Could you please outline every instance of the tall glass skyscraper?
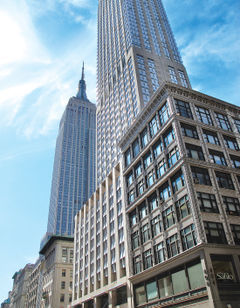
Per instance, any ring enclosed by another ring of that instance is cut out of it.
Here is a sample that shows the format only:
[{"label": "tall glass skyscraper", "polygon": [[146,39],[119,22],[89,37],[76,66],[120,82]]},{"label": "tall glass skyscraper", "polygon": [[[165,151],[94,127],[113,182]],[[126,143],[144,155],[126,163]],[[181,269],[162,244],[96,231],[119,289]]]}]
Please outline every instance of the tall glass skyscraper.
[{"label": "tall glass skyscraper", "polygon": [[97,181],[99,184],[106,176],[119,160],[119,151],[117,144],[120,138],[127,129],[127,127],[133,123],[135,117],[148,102],[150,98],[162,83],[168,81],[186,87],[191,88],[189,80],[185,69],[183,65],[164,9],[161,0],[99,0],[98,17],[98,93],[97,120],[97,162],[98,166]]},{"label": "tall glass skyscraper", "polygon": [[96,106],[88,100],[86,93],[86,84],[84,78],[84,66],[82,72],[82,77],[79,83],[79,89],[76,97],[70,98],[61,120],[56,145],[52,182],[47,232],[48,234],[67,235],[73,235],[74,231],[74,217],[84,203],[91,195],[95,189],[95,175],[96,165],[95,160],[96,124]]}]

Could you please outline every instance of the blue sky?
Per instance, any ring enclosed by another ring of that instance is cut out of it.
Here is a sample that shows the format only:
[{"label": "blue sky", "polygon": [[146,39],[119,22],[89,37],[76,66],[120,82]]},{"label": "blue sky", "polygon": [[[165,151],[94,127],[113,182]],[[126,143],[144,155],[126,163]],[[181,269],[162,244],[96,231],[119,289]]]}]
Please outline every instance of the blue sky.
[{"label": "blue sky", "polygon": [[[81,74],[82,60],[86,63],[87,96],[94,102],[96,101],[96,34],[97,0],[0,0],[0,7],[0,120],[0,205],[1,209],[0,222],[1,245],[0,264],[1,279],[0,284],[0,304],[12,286],[12,274],[26,264],[36,259],[41,238],[46,230],[55,142],[60,118],[68,99],[76,94],[78,81]],[[180,51],[194,89],[238,105],[240,94],[240,76],[239,72],[240,60],[240,2],[236,0],[227,1],[223,0],[163,0]]]}]

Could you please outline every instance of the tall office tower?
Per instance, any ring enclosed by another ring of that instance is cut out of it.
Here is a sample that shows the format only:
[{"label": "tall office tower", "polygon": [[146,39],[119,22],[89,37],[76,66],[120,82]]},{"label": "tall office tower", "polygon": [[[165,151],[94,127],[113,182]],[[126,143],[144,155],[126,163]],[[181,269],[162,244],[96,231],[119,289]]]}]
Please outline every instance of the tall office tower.
[{"label": "tall office tower", "polygon": [[55,156],[52,180],[52,184],[48,222],[47,233],[61,235],[73,235],[74,231],[74,217],[84,203],[91,195],[95,189],[95,155],[96,121],[96,106],[87,99],[86,90],[86,84],[84,78],[84,66],[82,72],[82,77],[79,83],[79,89],[76,97],[70,98],[61,120],[59,128],[59,133],[57,138]]},{"label": "tall office tower", "polygon": [[98,21],[98,96],[97,119],[97,143],[98,147],[97,158],[98,169],[97,182],[100,183],[117,163],[119,160],[119,150],[117,146],[118,141],[139,112],[148,102],[154,93],[163,82],[168,81],[190,88],[190,83],[185,69],[183,65],[164,9],[161,0],[99,0]]}]

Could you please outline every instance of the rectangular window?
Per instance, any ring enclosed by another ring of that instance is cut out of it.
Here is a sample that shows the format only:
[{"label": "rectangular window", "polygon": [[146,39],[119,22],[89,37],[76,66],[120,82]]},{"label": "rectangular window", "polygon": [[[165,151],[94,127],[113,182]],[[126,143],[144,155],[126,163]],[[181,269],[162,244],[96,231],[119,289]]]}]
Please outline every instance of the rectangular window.
[{"label": "rectangular window", "polygon": [[61,289],[65,289],[65,281],[61,281]]},{"label": "rectangular window", "polygon": [[159,139],[153,146],[153,150],[155,160],[162,152],[163,150],[163,145],[161,140]]},{"label": "rectangular window", "polygon": [[154,246],[155,262],[157,264],[158,264],[164,261],[165,259],[165,254],[164,243],[162,242]]},{"label": "rectangular window", "polygon": [[162,185],[159,189],[159,191],[160,199],[164,201],[168,199],[171,195],[171,190],[169,185],[167,181],[166,183]]},{"label": "rectangular window", "polygon": [[189,103],[178,100],[176,100],[176,105],[177,113],[180,113],[178,114],[184,117],[193,119],[193,118],[191,110]]},{"label": "rectangular window", "polygon": [[167,165],[166,164],[165,159],[164,159],[158,163],[156,169],[157,177],[160,178],[163,176],[167,169]]},{"label": "rectangular window", "polygon": [[196,127],[183,123],[181,123],[182,134],[186,137],[197,139],[199,139]]},{"label": "rectangular window", "polygon": [[148,139],[148,135],[147,128],[145,128],[140,135],[141,139],[141,144],[143,149],[147,144],[149,140]]},{"label": "rectangular window", "polygon": [[133,153],[133,157],[136,157],[139,153],[140,151],[139,140],[137,139],[133,142],[132,147]]},{"label": "rectangular window", "polygon": [[64,300],[64,294],[60,294],[60,302],[64,302],[65,298]]},{"label": "rectangular window", "polygon": [[209,175],[208,170],[203,168],[195,167],[192,166],[191,168],[193,179],[195,184],[207,185],[210,186],[212,185],[211,182]]},{"label": "rectangular window", "polygon": [[140,180],[142,181],[138,182],[136,188],[137,192],[137,196],[139,196],[143,194],[145,188],[144,181],[145,180]]},{"label": "rectangular window", "polygon": [[62,261],[63,263],[67,263],[68,262],[67,249],[68,248],[62,248]]},{"label": "rectangular window", "polygon": [[164,143],[165,147],[166,147],[174,141],[175,137],[174,132],[172,128],[170,128],[163,136]]},{"label": "rectangular window", "polygon": [[170,168],[176,164],[179,159],[179,152],[177,147],[174,148],[168,153],[167,157],[168,163],[168,167]]},{"label": "rectangular window", "polygon": [[137,231],[133,233],[131,237],[132,237],[132,248],[133,250],[137,248],[138,246],[139,248],[140,243],[139,239],[139,235],[138,231]]},{"label": "rectangular window", "polygon": [[155,299],[158,298],[158,293],[157,284],[155,280],[151,281],[148,281],[146,284],[146,288],[147,300],[150,301]]},{"label": "rectangular window", "polygon": [[229,174],[215,171],[218,184],[220,188],[230,189],[234,190],[234,186],[232,180],[231,175]]},{"label": "rectangular window", "polygon": [[184,87],[188,88],[188,86],[186,78],[184,72],[180,70],[178,70],[179,76],[181,81],[181,85]]},{"label": "rectangular window", "polygon": [[219,213],[219,211],[216,200],[215,195],[201,192],[197,192],[197,196],[199,204],[201,211],[205,212],[218,213]]},{"label": "rectangular window", "polygon": [[231,225],[231,230],[233,234],[234,241],[236,245],[240,245],[240,225]]},{"label": "rectangular window", "polygon": [[161,108],[159,111],[160,124],[163,125],[164,125],[164,122],[165,124],[170,116],[167,101]]},{"label": "rectangular window", "polygon": [[136,256],[133,261],[134,265],[134,273],[136,274],[140,272],[141,272],[141,258],[140,256]]},{"label": "rectangular window", "polygon": [[205,286],[205,281],[203,273],[203,269],[202,268],[201,263],[196,263],[198,264],[194,264],[187,267],[187,270],[190,284],[190,288],[193,289],[199,288]]},{"label": "rectangular window", "polygon": [[195,233],[195,228],[193,224],[191,224],[191,225],[187,227],[182,230],[181,231],[181,235],[183,247],[183,250],[185,250],[189,249],[193,247],[197,244]]},{"label": "rectangular window", "polygon": [[173,257],[179,253],[179,245],[178,241],[177,234],[174,234],[174,235],[168,238],[166,242],[167,244],[168,257],[170,258]]},{"label": "rectangular window", "polygon": [[133,175],[132,171],[130,172],[126,175],[126,181],[128,188],[133,182]]},{"label": "rectangular window", "polygon": [[219,113],[214,113],[216,114],[216,118],[218,126],[224,130],[232,131],[227,115],[226,115]]},{"label": "rectangular window", "polygon": [[178,220],[179,221],[186,217],[187,216],[191,213],[190,208],[189,200],[188,199],[188,195],[185,195],[185,196],[178,200],[175,204],[177,212],[177,216]]},{"label": "rectangular window", "polygon": [[135,169],[135,176],[136,178],[140,176],[142,173],[142,166],[141,162],[140,162],[136,164]]},{"label": "rectangular window", "polygon": [[238,156],[236,156],[230,155],[231,161],[233,168],[240,168],[240,157]]},{"label": "rectangular window", "polygon": [[128,193],[128,202],[129,204],[133,202],[135,199],[135,192],[136,191],[132,190]]},{"label": "rectangular window", "polygon": [[177,84],[178,84],[177,78],[176,75],[174,68],[169,66],[168,69],[169,67],[169,73],[171,82]]},{"label": "rectangular window", "polygon": [[144,168],[147,169],[150,165],[152,162],[152,155],[150,151],[143,157]]},{"label": "rectangular window", "polygon": [[213,125],[213,123],[209,110],[199,106],[196,106],[196,112],[199,120],[203,123],[209,125]]},{"label": "rectangular window", "polygon": [[186,146],[187,154],[188,157],[193,159],[202,160],[204,161],[205,159],[204,160],[204,155],[201,147],[199,146],[198,146],[191,144],[186,143],[185,146]]},{"label": "rectangular window", "polygon": [[239,149],[239,147],[237,142],[235,138],[227,136],[223,136],[225,143],[226,146],[230,149],[238,151]]},{"label": "rectangular window", "polygon": [[153,263],[152,262],[152,256],[151,249],[148,250],[143,253],[143,259],[144,269],[148,269],[148,268],[152,267]]},{"label": "rectangular window", "polygon": [[165,276],[159,279],[158,282],[159,290],[161,298],[163,297],[167,297],[172,295],[173,293],[173,289],[171,275],[167,276]]},{"label": "rectangular window", "polygon": [[203,136],[206,143],[212,143],[210,144],[220,145],[219,139],[218,138],[217,133],[211,131],[205,130],[203,130]]},{"label": "rectangular window", "polygon": [[142,304],[146,302],[146,294],[144,284],[141,285],[135,288],[135,293],[136,305],[138,305]]},{"label": "rectangular window", "polygon": [[158,201],[156,193],[153,193],[148,199],[149,209],[150,207],[150,212],[157,208],[158,206]]},{"label": "rectangular window", "polygon": [[148,212],[146,203],[144,202],[139,206],[138,210],[139,208],[139,216],[140,220],[147,216]]},{"label": "rectangular window", "polygon": [[66,269],[62,269],[62,277],[66,277]]},{"label": "rectangular window", "polygon": [[155,173],[153,169],[152,171],[147,174],[146,179],[147,186],[148,188],[152,186],[154,184],[155,180]]},{"label": "rectangular window", "polygon": [[227,165],[226,160],[223,153],[221,152],[216,151],[212,150],[209,150],[210,158],[211,162],[215,163],[216,164],[225,166]]},{"label": "rectangular window", "polygon": [[208,221],[204,221],[204,226],[207,238],[208,243],[226,244],[227,243],[223,226],[221,223],[210,222]]},{"label": "rectangular window", "polygon": [[240,133],[240,120],[238,119],[234,119],[234,122],[239,133]]},{"label": "rectangular window", "polygon": [[223,202],[225,206],[225,211],[226,209],[227,214],[231,215],[240,216],[240,207],[239,200],[236,198],[224,196],[222,196]]},{"label": "rectangular window", "polygon": [[170,227],[175,224],[176,220],[175,219],[174,208],[175,207],[171,206],[170,207],[163,211],[162,216],[163,214],[163,218],[164,228],[166,229]]},{"label": "rectangular window", "polygon": [[189,289],[188,284],[188,283],[185,270],[184,268],[180,269],[179,269],[173,272],[171,276],[172,276],[172,281],[174,294],[180,293],[185,291]]},{"label": "rectangular window", "polygon": [[125,153],[125,166],[126,168],[129,164],[130,166],[131,160],[131,152],[129,148]]},{"label": "rectangular window", "polygon": [[171,179],[171,181],[173,192],[174,193],[179,190],[185,185],[184,176],[181,170],[177,172]]},{"label": "rectangular window", "polygon": [[154,137],[158,131],[159,129],[159,124],[158,119],[156,114],[149,123],[150,135],[152,137]]},{"label": "rectangular window", "polygon": [[157,216],[151,220],[152,231],[153,237],[154,237],[161,233],[162,232],[162,228],[161,219],[160,215]]},{"label": "rectangular window", "polygon": [[141,228],[141,235],[142,243],[144,243],[150,239],[150,233],[149,226],[150,225],[146,224],[142,227]]}]

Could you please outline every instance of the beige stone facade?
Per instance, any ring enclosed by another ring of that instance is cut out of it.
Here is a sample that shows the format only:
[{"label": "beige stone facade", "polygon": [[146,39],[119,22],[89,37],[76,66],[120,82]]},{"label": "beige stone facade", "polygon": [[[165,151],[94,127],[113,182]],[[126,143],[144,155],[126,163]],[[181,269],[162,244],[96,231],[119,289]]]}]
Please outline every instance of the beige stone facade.
[{"label": "beige stone facade", "polygon": [[73,238],[70,237],[52,236],[40,251],[41,254],[44,255],[44,263],[42,273],[43,277],[42,286],[42,296],[40,308],[44,308],[46,307],[51,308],[67,308],[69,304],[72,300],[72,287],[73,265]]}]

